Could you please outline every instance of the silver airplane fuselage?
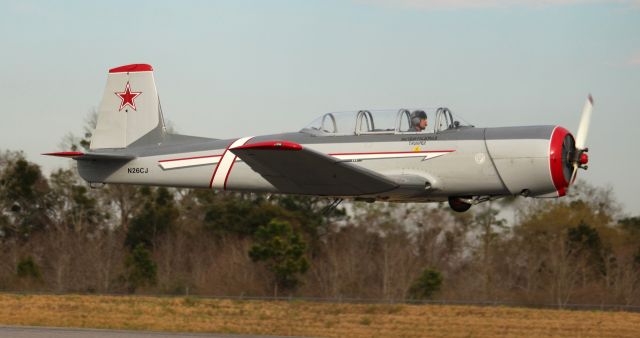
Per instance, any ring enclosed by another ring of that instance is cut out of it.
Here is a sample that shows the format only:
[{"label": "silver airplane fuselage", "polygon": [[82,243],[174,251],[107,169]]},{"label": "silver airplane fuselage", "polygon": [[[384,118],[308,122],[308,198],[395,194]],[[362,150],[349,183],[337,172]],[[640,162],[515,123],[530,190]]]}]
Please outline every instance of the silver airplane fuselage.
[{"label": "silver airplane fuselage", "polygon": [[[234,147],[266,141],[285,140],[394,179],[399,185],[395,189],[357,196],[350,195],[338,196],[328,191],[327,196],[369,198],[391,201],[442,201],[451,196],[499,196],[523,194],[533,196],[562,194],[553,182],[552,139],[556,126],[537,126],[532,127],[481,128],[463,128],[434,133],[408,133],[385,135],[330,136],[314,136],[302,132],[218,140],[169,135],[160,143],[129,148],[125,152],[136,157],[128,161],[116,160],[79,160],[78,165],[79,173],[87,182],[102,183],[139,184],[235,191],[275,193],[300,193],[296,191],[280,190],[229,150]],[[291,167],[292,172],[299,169]]]}]

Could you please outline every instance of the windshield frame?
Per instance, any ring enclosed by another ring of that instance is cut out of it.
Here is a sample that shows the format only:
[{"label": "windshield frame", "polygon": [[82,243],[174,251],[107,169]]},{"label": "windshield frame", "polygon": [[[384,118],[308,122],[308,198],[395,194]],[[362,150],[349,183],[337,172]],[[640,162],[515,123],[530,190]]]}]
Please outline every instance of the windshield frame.
[{"label": "windshield frame", "polygon": [[[382,135],[400,135],[409,134],[413,135],[428,134],[437,134],[445,131],[456,130],[463,128],[475,127],[467,123],[461,124],[459,120],[465,121],[458,116],[454,116],[448,108],[440,107],[441,108],[413,109],[413,111],[418,110],[427,111],[430,116],[429,120],[433,120],[433,128],[426,129],[422,131],[411,130],[411,113],[412,109],[405,108],[401,108],[396,111],[393,126],[393,130],[375,130],[375,118],[377,113],[379,118],[383,114],[392,114],[393,110],[367,110],[335,112],[324,113],[299,131],[304,133],[319,137],[334,136]],[[349,131],[335,132],[341,129],[341,125],[338,125],[339,119],[348,120],[351,114],[355,120],[352,131],[350,125],[347,124]],[[406,118],[408,125],[408,130],[403,130],[403,118]],[[332,131],[327,130],[325,124],[329,120]],[[365,122],[367,126],[363,132]],[[315,124],[320,124],[317,126],[312,126]]]}]

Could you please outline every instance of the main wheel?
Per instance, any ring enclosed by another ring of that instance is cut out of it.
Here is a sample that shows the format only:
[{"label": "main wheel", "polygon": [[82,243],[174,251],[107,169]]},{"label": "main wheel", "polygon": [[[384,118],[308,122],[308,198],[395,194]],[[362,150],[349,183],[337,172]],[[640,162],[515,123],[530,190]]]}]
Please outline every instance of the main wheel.
[{"label": "main wheel", "polygon": [[449,205],[451,209],[457,212],[464,212],[470,209],[471,205],[471,204],[468,203],[463,201],[460,197],[449,197],[448,199]]}]

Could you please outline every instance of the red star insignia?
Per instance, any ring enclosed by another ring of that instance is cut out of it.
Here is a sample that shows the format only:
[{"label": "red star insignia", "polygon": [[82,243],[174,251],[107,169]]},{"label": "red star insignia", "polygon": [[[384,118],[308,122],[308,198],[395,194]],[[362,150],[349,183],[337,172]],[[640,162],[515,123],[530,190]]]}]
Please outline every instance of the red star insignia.
[{"label": "red star insignia", "polygon": [[136,97],[140,95],[143,92],[132,92],[130,86],[129,82],[127,82],[125,88],[124,92],[116,92],[115,94],[120,97],[121,101],[120,108],[119,106],[119,111],[120,111],[127,105],[128,105],[134,110],[136,110],[136,106],[134,101]]}]

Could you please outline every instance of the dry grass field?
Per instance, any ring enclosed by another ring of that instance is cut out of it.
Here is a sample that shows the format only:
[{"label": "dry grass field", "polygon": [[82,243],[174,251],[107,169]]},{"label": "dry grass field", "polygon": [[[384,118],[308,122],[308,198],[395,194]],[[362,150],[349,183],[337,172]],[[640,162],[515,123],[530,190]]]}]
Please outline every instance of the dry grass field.
[{"label": "dry grass field", "polygon": [[119,329],[194,332],[238,333],[334,337],[491,337],[500,336],[525,337],[640,337],[640,314],[623,312],[545,310],[507,307],[454,306],[436,305],[392,305],[340,304],[288,301],[242,301],[210,299],[130,296],[28,295],[0,294],[0,324]]}]

